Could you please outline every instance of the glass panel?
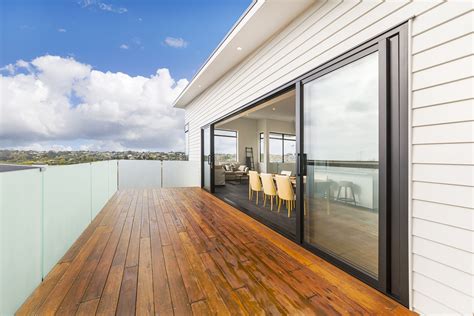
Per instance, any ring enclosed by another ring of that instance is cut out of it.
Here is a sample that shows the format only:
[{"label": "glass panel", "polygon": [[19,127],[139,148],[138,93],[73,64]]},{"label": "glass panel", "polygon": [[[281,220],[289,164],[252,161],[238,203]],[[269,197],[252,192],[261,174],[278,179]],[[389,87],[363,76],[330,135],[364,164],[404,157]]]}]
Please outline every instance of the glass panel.
[{"label": "glass panel", "polygon": [[91,201],[92,199],[91,205],[92,219],[96,216],[107,202],[109,198],[109,161],[100,161],[96,162],[92,162],[90,165],[91,171]]},{"label": "glass panel", "polygon": [[304,151],[307,155],[307,175],[305,181],[305,208],[306,206],[304,237],[307,242],[348,263],[373,277],[378,278],[378,188],[379,172],[378,151],[379,145],[378,132],[378,53],[376,52],[312,81],[304,86]]},{"label": "glass panel", "polygon": [[211,151],[210,150],[210,129],[209,127],[202,130],[204,131],[203,136],[204,137],[203,142],[203,147],[204,145],[203,151],[204,155],[202,160],[203,162],[204,186],[204,188],[210,191],[211,189],[211,178],[210,180],[211,173],[211,169],[210,162],[209,160]]},{"label": "glass panel", "polygon": [[264,161],[265,146],[265,142],[264,133],[260,133],[260,159],[259,161],[263,163]]},{"label": "glass panel", "polygon": [[200,185],[200,176],[199,161],[163,161],[162,167],[162,181],[163,187],[194,187]]},{"label": "glass panel", "polygon": [[119,189],[135,188],[156,187],[161,187],[161,161],[155,160],[119,160]]},{"label": "glass panel", "polygon": [[[282,162],[283,157],[282,156],[282,146],[283,146],[282,142],[283,142],[282,138],[279,139],[270,137],[269,142],[269,161],[272,162]],[[275,134],[271,134],[269,135],[273,135]]]},{"label": "glass panel", "polygon": [[[225,162],[237,162],[237,132],[231,131],[215,130],[214,144],[215,158],[218,164]],[[228,136],[221,136],[226,135]]]},{"label": "glass panel", "polygon": [[42,173],[36,169],[9,172],[0,172],[0,252],[0,315],[14,315],[17,310],[33,291],[42,281],[42,236]]},{"label": "glass panel", "polygon": [[286,136],[285,134],[284,147],[284,162],[287,163],[296,163],[296,141],[294,140],[287,140]]}]

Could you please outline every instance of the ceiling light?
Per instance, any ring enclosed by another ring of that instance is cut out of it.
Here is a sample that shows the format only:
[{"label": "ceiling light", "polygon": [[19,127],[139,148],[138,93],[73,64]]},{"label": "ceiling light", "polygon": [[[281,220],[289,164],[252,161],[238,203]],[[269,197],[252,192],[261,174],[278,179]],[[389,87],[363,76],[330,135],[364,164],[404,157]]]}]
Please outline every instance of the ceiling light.
[{"label": "ceiling light", "polygon": [[273,107],[272,110],[275,111],[275,107]]},{"label": "ceiling light", "polygon": [[242,50],[242,47],[238,46],[240,47],[237,47],[237,50],[240,51]]}]

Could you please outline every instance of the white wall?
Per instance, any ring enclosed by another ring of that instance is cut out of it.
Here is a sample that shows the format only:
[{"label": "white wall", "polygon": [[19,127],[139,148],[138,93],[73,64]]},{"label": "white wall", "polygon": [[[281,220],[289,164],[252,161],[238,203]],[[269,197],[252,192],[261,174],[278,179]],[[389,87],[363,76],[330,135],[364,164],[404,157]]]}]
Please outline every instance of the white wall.
[{"label": "white wall", "polygon": [[421,313],[459,313],[472,314],[474,306],[474,171],[474,95],[473,20],[473,3],[469,1],[450,1],[423,13],[414,20],[412,26],[412,158],[412,177],[413,305],[415,310]]},{"label": "white wall", "polygon": [[223,126],[215,127],[222,129],[233,130],[238,132],[238,160],[240,164],[245,164],[246,160],[246,156],[245,147],[252,147],[253,149],[254,162],[256,162],[258,158],[258,141],[257,124],[257,120],[244,118],[240,118],[235,120],[222,125]]},{"label": "white wall", "polygon": [[411,101],[411,155],[412,171],[410,184],[411,188],[412,236],[412,307],[420,313],[446,312],[471,313],[473,308],[474,238],[474,192],[473,185],[474,145],[473,32],[473,14],[471,1],[386,1],[344,1],[320,1],[282,30],[198,97],[187,107],[185,119],[190,125],[190,160],[200,160],[200,127],[265,94],[375,36],[415,16],[412,27],[411,43],[412,71],[410,78],[412,86]]}]

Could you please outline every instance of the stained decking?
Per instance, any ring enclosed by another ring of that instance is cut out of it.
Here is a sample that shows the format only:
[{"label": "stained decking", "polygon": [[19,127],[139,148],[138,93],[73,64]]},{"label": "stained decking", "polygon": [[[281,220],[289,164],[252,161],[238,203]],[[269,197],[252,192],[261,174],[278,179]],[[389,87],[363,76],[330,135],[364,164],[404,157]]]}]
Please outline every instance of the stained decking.
[{"label": "stained decking", "polygon": [[185,188],[181,189],[153,189],[121,191],[117,193],[18,311],[18,315],[44,314],[85,315],[101,314],[136,315],[158,314],[174,315],[243,314],[249,315],[262,314],[398,314],[410,313],[407,309],[276,233],[202,190]]}]

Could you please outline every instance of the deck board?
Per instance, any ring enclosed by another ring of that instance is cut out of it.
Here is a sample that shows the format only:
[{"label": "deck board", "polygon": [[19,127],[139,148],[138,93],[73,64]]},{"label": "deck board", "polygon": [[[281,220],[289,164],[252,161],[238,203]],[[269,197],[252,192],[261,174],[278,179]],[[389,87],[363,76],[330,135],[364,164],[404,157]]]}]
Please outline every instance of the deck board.
[{"label": "deck board", "polygon": [[40,285],[18,310],[18,315],[44,314],[113,315],[147,314],[180,315],[234,315],[293,314],[317,315],[336,314],[410,314],[406,308],[242,213],[199,188],[177,188],[173,189],[145,189],[120,191],[114,196]]}]

